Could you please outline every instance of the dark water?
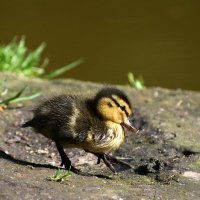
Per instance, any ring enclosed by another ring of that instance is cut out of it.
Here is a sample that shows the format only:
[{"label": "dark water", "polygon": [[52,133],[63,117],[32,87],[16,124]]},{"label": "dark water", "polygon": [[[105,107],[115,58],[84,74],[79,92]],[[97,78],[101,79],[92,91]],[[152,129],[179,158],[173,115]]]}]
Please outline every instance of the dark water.
[{"label": "dark water", "polygon": [[172,88],[181,88],[195,90],[200,90],[200,0],[155,0],[151,1],[145,0],[136,1],[132,0],[74,0],[76,1],[62,0],[53,1],[45,0],[15,0],[11,1],[7,0],[0,0],[0,5],[1,9],[0,16],[0,43],[7,43],[16,35],[26,35],[27,40],[27,44],[30,48],[34,48],[44,41],[48,44],[43,55],[50,58],[50,65],[51,69],[61,66],[83,56],[85,60],[84,64],[69,72],[65,77],[101,82],[107,82],[121,84],[127,83],[127,72],[131,71],[137,76],[142,74],[148,86],[160,86]]}]

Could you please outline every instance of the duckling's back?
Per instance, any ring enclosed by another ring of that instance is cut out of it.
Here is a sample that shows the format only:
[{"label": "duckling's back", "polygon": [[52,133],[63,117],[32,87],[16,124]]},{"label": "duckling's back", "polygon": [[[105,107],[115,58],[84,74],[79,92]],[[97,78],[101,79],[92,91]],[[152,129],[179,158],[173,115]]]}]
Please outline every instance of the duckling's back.
[{"label": "duckling's back", "polygon": [[88,104],[87,100],[77,96],[71,96],[61,95],[63,96],[58,96],[44,102],[39,106],[35,110],[33,119],[24,124],[23,127],[27,127],[30,126],[34,128],[38,132],[55,141],[58,141],[62,143],[66,146],[77,147],[82,143],[83,143],[91,129],[95,129],[98,132],[106,131],[106,126],[100,121],[102,120],[97,119],[93,113],[92,108]]}]

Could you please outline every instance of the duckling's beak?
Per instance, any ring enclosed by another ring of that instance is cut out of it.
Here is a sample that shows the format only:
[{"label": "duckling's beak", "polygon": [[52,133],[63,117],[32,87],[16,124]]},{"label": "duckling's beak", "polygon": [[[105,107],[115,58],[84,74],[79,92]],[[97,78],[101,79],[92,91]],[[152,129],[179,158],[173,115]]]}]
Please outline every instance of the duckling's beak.
[{"label": "duckling's beak", "polygon": [[128,118],[127,120],[126,120],[120,124],[125,127],[131,131],[138,133],[140,131],[134,127],[132,123]]}]

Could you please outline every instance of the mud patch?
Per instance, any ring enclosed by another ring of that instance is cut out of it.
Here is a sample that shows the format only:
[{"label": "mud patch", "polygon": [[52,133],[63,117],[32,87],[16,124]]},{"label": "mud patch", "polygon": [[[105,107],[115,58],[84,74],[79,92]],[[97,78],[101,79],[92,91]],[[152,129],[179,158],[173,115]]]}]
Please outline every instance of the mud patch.
[{"label": "mud patch", "polygon": [[156,160],[152,158],[150,158],[149,162],[144,163],[146,164],[141,164],[140,166],[135,169],[135,172],[141,175],[147,175],[151,173],[158,173],[164,170],[164,169],[167,165],[167,164],[159,160]]}]

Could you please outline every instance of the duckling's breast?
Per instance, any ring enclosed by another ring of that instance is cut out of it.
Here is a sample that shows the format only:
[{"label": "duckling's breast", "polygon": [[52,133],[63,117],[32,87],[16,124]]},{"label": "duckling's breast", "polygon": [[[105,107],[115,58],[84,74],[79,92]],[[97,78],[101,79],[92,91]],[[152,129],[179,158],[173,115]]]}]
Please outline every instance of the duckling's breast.
[{"label": "duckling's breast", "polygon": [[83,144],[82,143],[82,148],[90,152],[97,153],[99,153],[113,151],[119,148],[124,139],[124,131],[121,125],[110,122],[107,122],[106,125],[107,129],[106,132],[101,132],[101,133],[93,131],[88,132],[87,137]]}]

